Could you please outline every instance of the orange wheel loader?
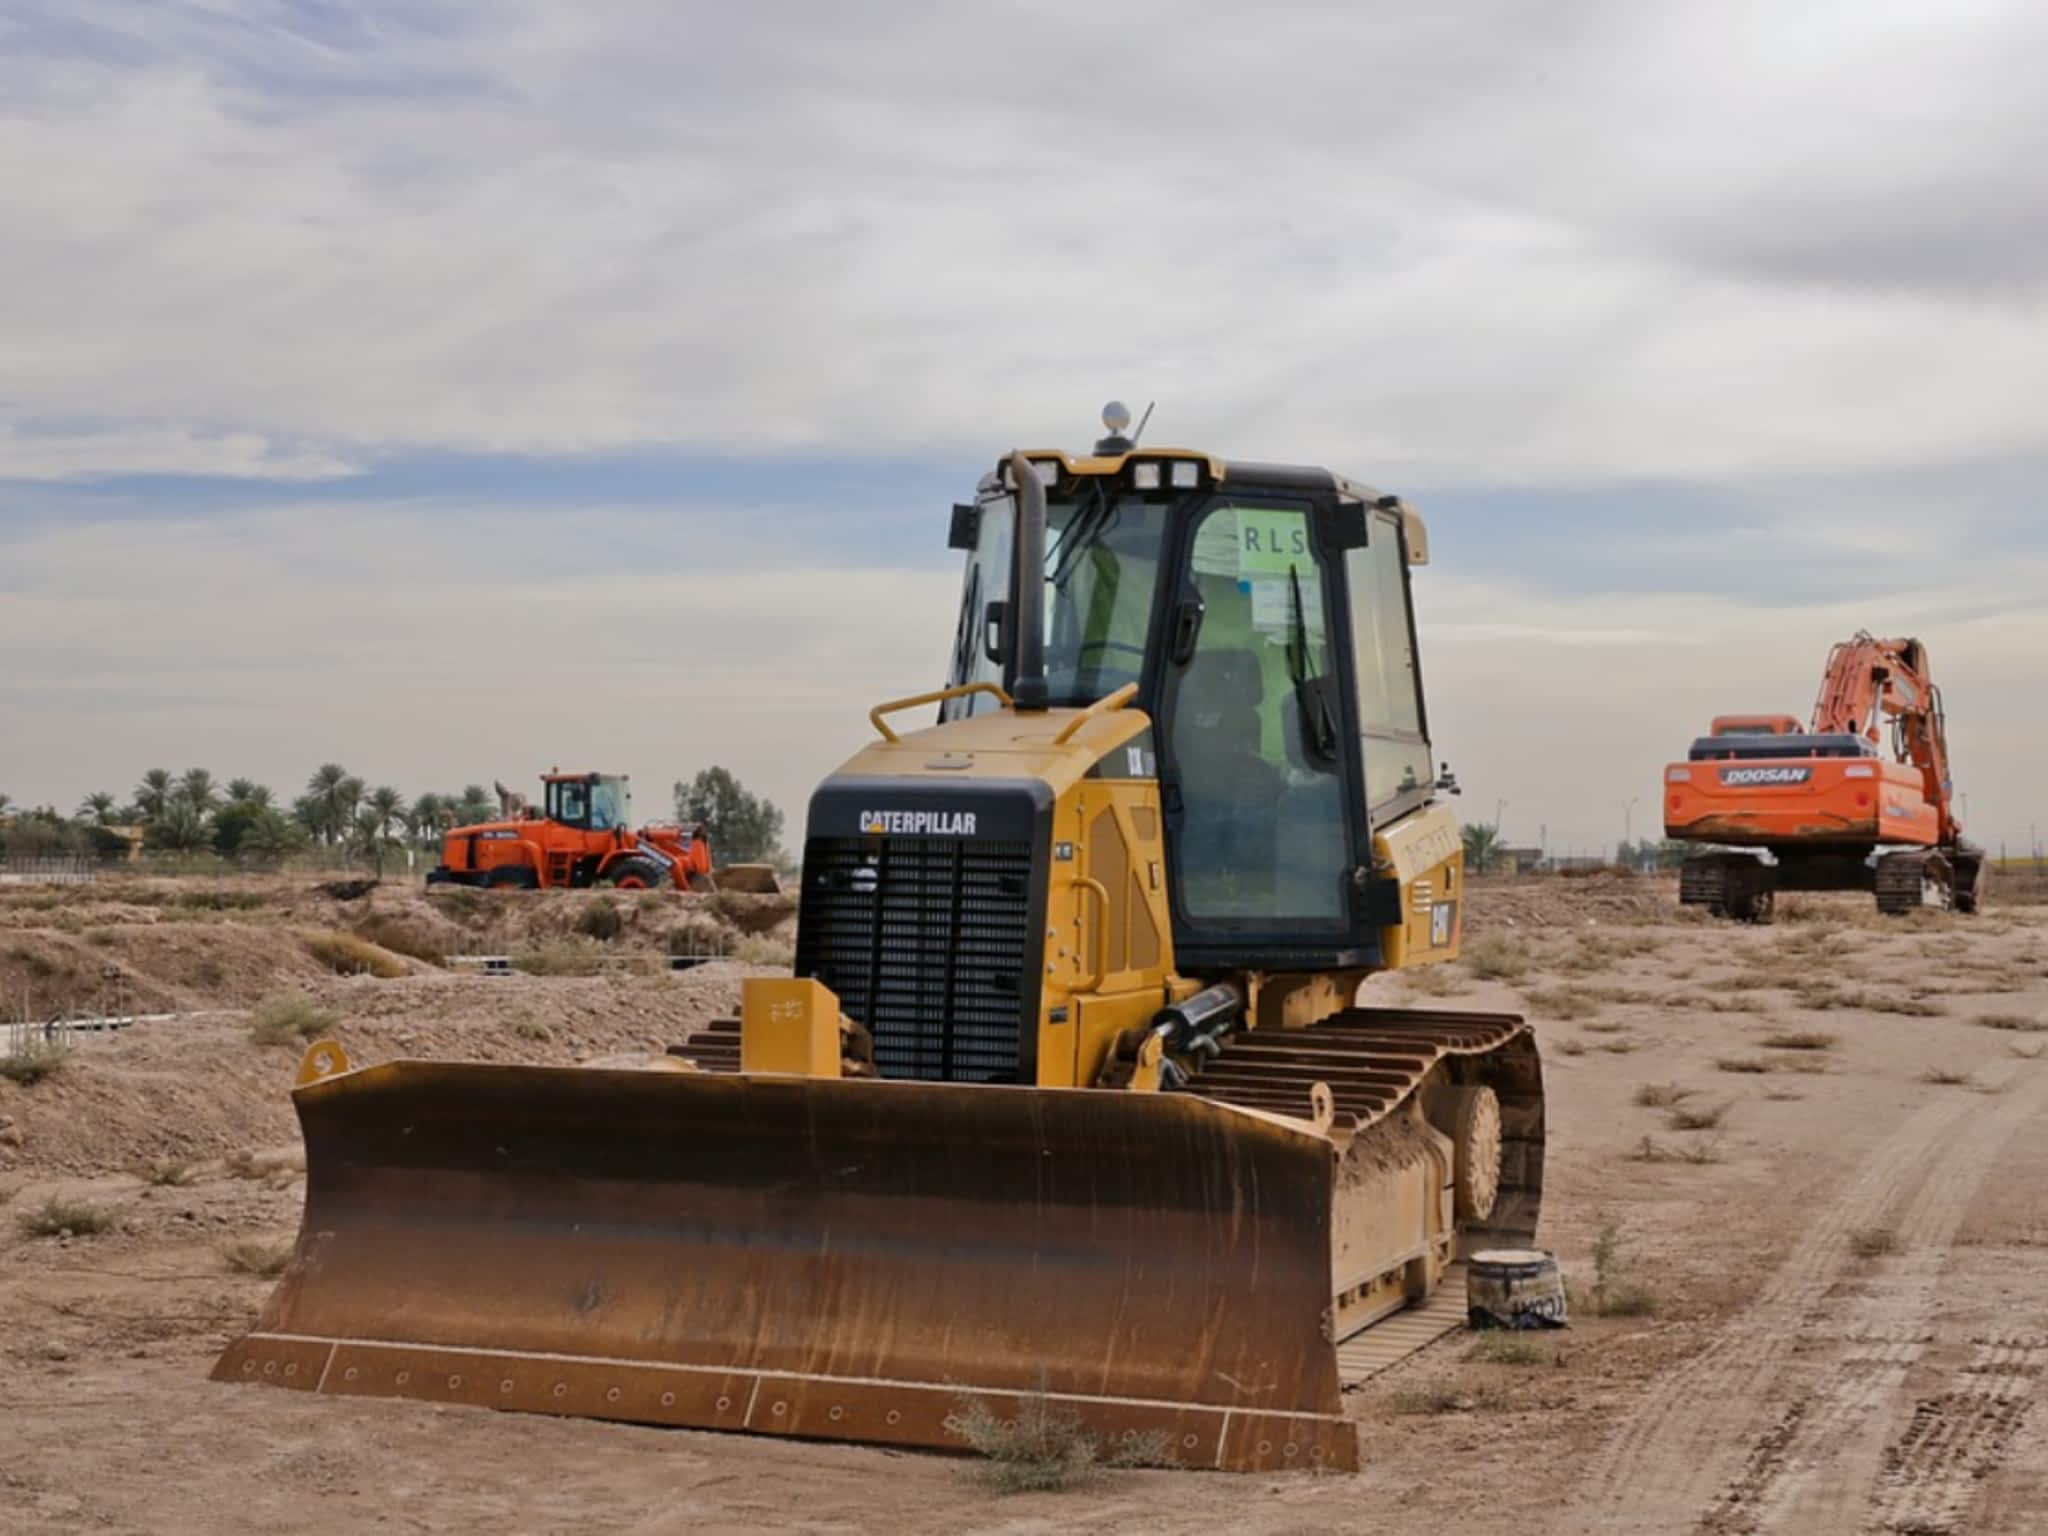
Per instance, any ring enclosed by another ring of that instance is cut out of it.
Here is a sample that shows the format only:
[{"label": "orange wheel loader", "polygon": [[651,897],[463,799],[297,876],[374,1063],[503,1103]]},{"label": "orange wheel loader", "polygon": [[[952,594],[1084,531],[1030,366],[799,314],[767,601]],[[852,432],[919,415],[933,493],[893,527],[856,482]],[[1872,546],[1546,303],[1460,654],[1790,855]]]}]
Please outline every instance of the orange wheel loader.
[{"label": "orange wheel loader", "polygon": [[1897,914],[1930,905],[1974,913],[1981,903],[1985,869],[1984,850],[1964,838],[1956,812],[1942,699],[1929,674],[1926,649],[1917,639],[1878,639],[1861,632],[1832,648],[1809,728],[1789,715],[1719,716],[1682,762],[1666,766],[1663,794],[1666,837],[1723,846],[1687,859],[1681,867],[1680,900],[1720,916],[1768,923],[1779,890],[1872,890],[1880,911]]},{"label": "orange wheel loader", "polygon": [[966,568],[946,687],[874,708],[873,739],[818,788],[809,806],[793,976],[747,979],[740,1012],[635,1070],[348,1060],[339,1042],[315,1042],[294,1095],[307,1144],[308,1196],[297,1251],[258,1323],[219,1358],[219,1380],[630,1421],[960,1450],[962,1405],[1061,1415],[1107,1446],[1137,1443],[1190,1468],[1350,1469],[1360,1456],[1345,1386],[1466,1317],[1456,1265],[1475,1249],[1523,1250],[1534,1238],[1543,1181],[1544,1103],[1536,1043],[1518,1016],[1368,1005],[1359,992],[1375,973],[1454,959],[1465,906],[1461,837],[1433,764],[1409,592],[1425,526],[1403,502],[1326,471],[1135,447],[1115,407],[1093,452],[1012,454],[952,516]]},{"label": "orange wheel loader", "polygon": [[520,805],[506,807],[519,813],[500,821],[451,829],[445,836],[441,863],[427,875],[426,883],[522,889],[607,885],[623,889],[712,889],[711,850],[703,829],[660,824],[631,829],[630,792],[624,775],[554,772],[544,775],[544,809],[537,814]]}]

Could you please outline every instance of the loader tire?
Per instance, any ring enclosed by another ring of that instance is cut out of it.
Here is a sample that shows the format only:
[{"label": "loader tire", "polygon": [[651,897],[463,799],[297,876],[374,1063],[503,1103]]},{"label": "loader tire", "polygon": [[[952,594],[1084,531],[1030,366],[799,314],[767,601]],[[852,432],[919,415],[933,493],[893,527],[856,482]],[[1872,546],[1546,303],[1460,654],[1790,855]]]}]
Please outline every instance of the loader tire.
[{"label": "loader tire", "polygon": [[488,889],[537,889],[540,882],[535,871],[529,867],[521,865],[507,865],[491,869],[484,882]]},{"label": "loader tire", "polygon": [[603,882],[615,888],[635,890],[654,890],[671,883],[667,870],[653,859],[636,856],[622,859],[609,868],[602,877]]}]

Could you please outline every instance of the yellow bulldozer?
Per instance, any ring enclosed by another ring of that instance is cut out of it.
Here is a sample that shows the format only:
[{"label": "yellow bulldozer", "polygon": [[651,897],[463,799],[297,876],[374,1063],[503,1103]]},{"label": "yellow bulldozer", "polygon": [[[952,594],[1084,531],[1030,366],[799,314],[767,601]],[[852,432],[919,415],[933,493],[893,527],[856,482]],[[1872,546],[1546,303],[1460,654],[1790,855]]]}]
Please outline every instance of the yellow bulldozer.
[{"label": "yellow bulldozer", "polygon": [[1461,839],[1432,755],[1416,648],[1409,572],[1427,559],[1425,525],[1406,504],[1329,472],[1136,446],[1115,406],[1091,454],[1010,454],[951,517],[966,569],[947,687],[873,710],[874,739],[818,788],[808,810],[793,976],[748,978],[739,1013],[637,1069],[350,1061],[337,1041],[313,1044],[294,1095],[306,1143],[309,1189],[296,1253],[258,1322],[216,1364],[220,1380],[644,1422],[959,1450],[962,1404],[1063,1414],[1108,1446],[1138,1441],[1187,1466],[1247,1470],[1356,1467],[1359,1440],[1341,1405],[1361,1333],[1432,1298],[1470,1251],[1532,1242],[1542,1185],[1544,1117],[1539,1057],[1519,1017],[1359,1005],[1370,975],[1455,958],[1464,903]]}]

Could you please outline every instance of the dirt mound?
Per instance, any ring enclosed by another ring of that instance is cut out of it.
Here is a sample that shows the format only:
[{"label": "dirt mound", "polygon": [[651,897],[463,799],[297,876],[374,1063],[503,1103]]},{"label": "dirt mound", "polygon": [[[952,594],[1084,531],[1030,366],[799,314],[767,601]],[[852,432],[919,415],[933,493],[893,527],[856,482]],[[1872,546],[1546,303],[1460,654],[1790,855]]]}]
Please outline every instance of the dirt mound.
[{"label": "dirt mound", "polygon": [[1467,885],[1466,934],[1502,929],[1644,924],[1679,920],[1675,877],[1634,875],[1616,870],[1579,876],[1541,875],[1472,878]]},{"label": "dirt mound", "polygon": [[[247,1014],[240,1011],[154,1023],[76,1042],[57,1073],[27,1088],[0,1079],[0,1115],[12,1121],[0,1148],[0,1166],[69,1174],[109,1173],[164,1159],[207,1163],[253,1147],[289,1146],[298,1138],[288,1095],[299,1046],[257,1044]],[[660,1053],[705,1023],[736,1011],[742,966],[719,962],[674,975],[549,978],[491,978],[438,973],[387,981],[315,975],[298,991],[334,1016],[323,1033],[341,1041],[359,1063],[406,1057],[567,1065],[626,1052]]]}]

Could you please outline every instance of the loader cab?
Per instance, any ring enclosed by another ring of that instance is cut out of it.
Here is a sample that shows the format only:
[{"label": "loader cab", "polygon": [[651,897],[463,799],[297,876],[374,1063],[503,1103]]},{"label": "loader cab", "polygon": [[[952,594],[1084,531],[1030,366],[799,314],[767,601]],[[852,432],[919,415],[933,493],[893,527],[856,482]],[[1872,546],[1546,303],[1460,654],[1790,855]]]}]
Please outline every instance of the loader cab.
[{"label": "loader cab", "polygon": [[[1044,669],[1051,706],[1083,706],[1130,682],[1155,729],[1136,760],[1157,777],[1165,824],[1176,959],[1188,970],[1352,968],[1379,963],[1379,929],[1401,921],[1396,886],[1375,872],[1373,831],[1431,801],[1436,789],[1415,645],[1408,567],[1427,557],[1422,523],[1405,505],[1319,469],[1230,463],[1179,450],[1119,451],[1107,443],[1091,458],[1030,454],[1045,487],[1047,524],[1043,578],[1021,594],[1013,562],[1017,499],[1002,470],[984,480],[974,506],[955,508],[952,543],[967,555],[949,682],[1015,684],[1013,603],[1044,603]],[[949,701],[943,719],[987,711],[995,701],[981,694]]]},{"label": "loader cab", "polygon": [[626,777],[621,775],[556,773],[544,776],[546,820],[585,831],[608,832],[630,825],[630,796]]}]

